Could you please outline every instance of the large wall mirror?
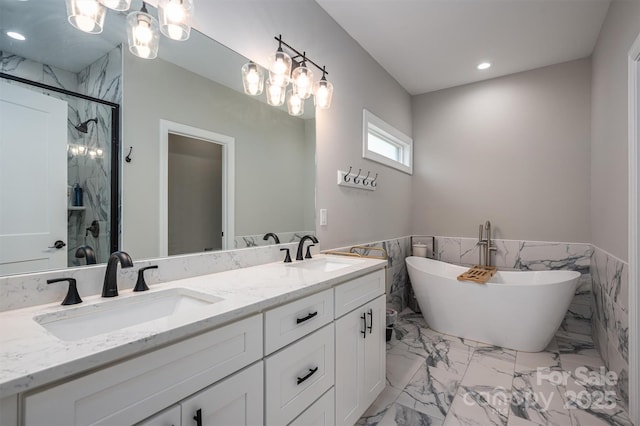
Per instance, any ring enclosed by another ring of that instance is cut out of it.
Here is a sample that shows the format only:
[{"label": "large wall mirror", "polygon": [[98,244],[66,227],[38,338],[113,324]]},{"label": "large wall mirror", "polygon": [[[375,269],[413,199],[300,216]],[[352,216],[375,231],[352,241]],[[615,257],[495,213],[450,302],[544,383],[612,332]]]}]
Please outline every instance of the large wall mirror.
[{"label": "large wall mirror", "polygon": [[[268,106],[265,101],[243,94],[240,67],[249,60],[194,30],[186,43],[161,37],[157,59],[140,59],[127,51],[125,14],[108,10],[103,33],[92,36],[68,25],[64,0],[0,0],[0,73],[0,275],[82,266],[94,255],[97,263],[104,263],[114,248],[125,250],[136,259],[273,244],[274,239],[262,240],[265,233],[276,232],[281,242],[296,241],[301,235],[315,231],[315,123],[313,103],[308,101],[302,117],[290,117],[286,110]],[[23,33],[25,41],[6,36],[7,30]],[[132,10],[141,8],[141,1],[132,1]]]}]

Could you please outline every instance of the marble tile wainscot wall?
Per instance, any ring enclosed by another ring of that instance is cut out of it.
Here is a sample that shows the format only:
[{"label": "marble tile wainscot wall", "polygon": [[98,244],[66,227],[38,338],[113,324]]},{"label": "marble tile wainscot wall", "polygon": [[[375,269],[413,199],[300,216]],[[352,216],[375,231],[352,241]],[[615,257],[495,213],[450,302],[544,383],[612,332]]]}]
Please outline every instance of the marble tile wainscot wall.
[{"label": "marble tile wainscot wall", "polygon": [[[629,369],[628,348],[629,337],[628,314],[628,263],[621,260],[595,246],[591,259],[591,270],[594,312],[592,324],[593,332],[593,339],[608,370],[615,371],[618,375],[617,390],[623,402],[628,404]],[[629,409],[627,404],[624,409]]]},{"label": "marble tile wainscot wall", "polygon": [[[251,247],[264,246],[273,244],[273,239],[269,238],[267,241],[263,240],[264,233],[262,234],[252,235],[236,236],[234,239],[234,246],[236,249],[240,248]],[[297,242],[305,235],[316,235],[315,231],[297,231],[293,232],[275,232],[282,243],[292,243]]]},{"label": "marble tile wainscot wall", "polygon": [[[257,247],[228,251],[200,253],[156,259],[134,260],[134,268],[119,270],[119,289],[132,289],[136,282],[138,268],[158,264],[158,269],[149,271],[146,275],[148,285],[191,277],[280,261],[285,257],[279,248],[289,248],[294,255],[298,243],[290,243],[263,247]],[[59,301],[63,300],[67,290],[65,285],[47,285],[47,279],[63,277],[76,278],[80,297],[100,294],[102,287],[106,265],[100,265],[20,275],[0,276],[0,312]],[[317,245],[311,249],[314,254],[319,252]]]},{"label": "marble tile wainscot wall", "polygon": [[[389,257],[387,267],[387,306],[400,312],[408,307],[409,299],[409,291],[410,287],[405,258],[411,255],[410,237],[408,236],[383,241],[364,243],[355,245],[384,248],[387,252]],[[370,254],[376,256],[380,254],[378,251],[360,251],[360,253],[366,255]],[[348,251],[350,246],[338,248],[331,250]]]},{"label": "marble tile wainscot wall", "polygon": [[[497,239],[492,241],[498,249],[492,257],[492,264],[500,269],[529,271],[542,270],[574,270],[580,272],[581,276],[577,290],[567,315],[561,326],[562,330],[566,332],[591,336],[591,321],[593,309],[592,300],[590,267],[593,248],[591,244],[577,243],[545,242]],[[437,237],[436,256],[439,260],[465,266],[471,266],[478,263],[479,248],[475,238]]]}]

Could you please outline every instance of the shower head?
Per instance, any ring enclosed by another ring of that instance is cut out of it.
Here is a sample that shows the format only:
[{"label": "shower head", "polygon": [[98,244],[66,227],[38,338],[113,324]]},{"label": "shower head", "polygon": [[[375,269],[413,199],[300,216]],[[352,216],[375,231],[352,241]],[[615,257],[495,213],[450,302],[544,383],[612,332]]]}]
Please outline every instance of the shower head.
[{"label": "shower head", "polygon": [[97,123],[97,118],[93,118],[88,120],[87,120],[75,126],[75,129],[82,133],[88,133],[88,124],[93,121],[93,122]]}]

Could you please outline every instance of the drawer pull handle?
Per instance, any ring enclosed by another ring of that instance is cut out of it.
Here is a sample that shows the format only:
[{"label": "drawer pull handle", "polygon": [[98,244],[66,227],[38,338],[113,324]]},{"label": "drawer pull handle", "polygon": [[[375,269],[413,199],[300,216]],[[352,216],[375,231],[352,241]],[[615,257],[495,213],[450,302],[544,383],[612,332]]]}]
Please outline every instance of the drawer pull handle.
[{"label": "drawer pull handle", "polygon": [[369,331],[370,334],[372,334],[373,318],[373,310],[371,309],[370,308],[368,314],[370,317],[370,325],[368,326],[367,327]]},{"label": "drawer pull handle", "polygon": [[203,410],[199,409],[196,411],[196,415],[193,418],[193,420],[195,420],[197,426],[202,426],[202,411]]},{"label": "drawer pull handle", "polygon": [[364,312],[361,317],[361,318],[363,321],[363,330],[360,332],[363,334],[363,338],[366,338],[366,332],[367,326],[366,319],[366,315]]},{"label": "drawer pull handle", "polygon": [[309,373],[303,377],[302,378],[298,377],[297,378],[297,383],[298,385],[302,383],[312,376],[312,375],[318,371],[318,367],[313,368],[315,369],[309,369]]},{"label": "drawer pull handle", "polygon": [[318,315],[318,314],[317,310],[316,312],[310,313],[305,317],[301,318],[296,318],[297,325],[304,322]]}]

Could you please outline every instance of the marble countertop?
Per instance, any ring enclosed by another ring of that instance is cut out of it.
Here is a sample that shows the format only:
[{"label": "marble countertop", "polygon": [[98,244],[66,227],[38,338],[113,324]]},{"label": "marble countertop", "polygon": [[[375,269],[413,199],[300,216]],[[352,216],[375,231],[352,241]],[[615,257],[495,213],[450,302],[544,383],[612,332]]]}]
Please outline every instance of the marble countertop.
[{"label": "marble countertop", "polygon": [[[150,286],[150,292],[134,293],[130,290],[120,291],[118,298],[108,299],[102,298],[98,295],[84,298],[82,304],[66,306],[55,303],[8,311],[0,314],[0,399],[16,394],[135,355],[208,330],[334,286],[342,282],[382,268],[386,265],[386,261],[373,259],[318,255],[314,259],[286,264],[279,262],[188,278]],[[35,321],[34,317],[44,314],[67,315],[66,311],[96,304],[106,304],[113,300],[127,298],[142,298],[155,292],[175,288],[183,288],[223,299],[216,303],[171,316],[169,320],[153,320],[119,330],[73,341],[60,340]],[[318,268],[309,268],[314,261],[322,262],[323,257],[348,264],[340,269],[326,272]]]}]

